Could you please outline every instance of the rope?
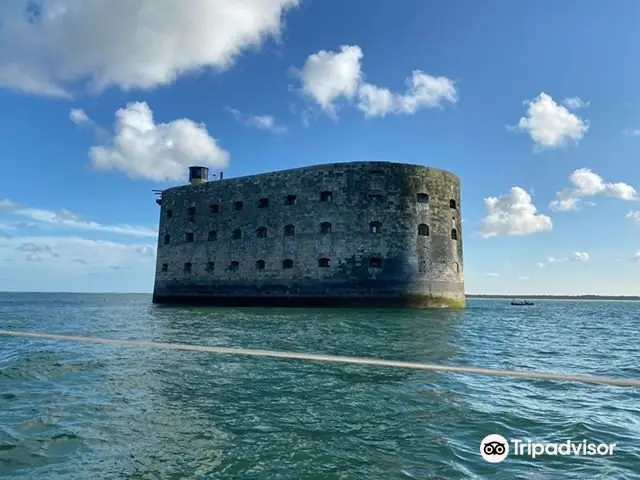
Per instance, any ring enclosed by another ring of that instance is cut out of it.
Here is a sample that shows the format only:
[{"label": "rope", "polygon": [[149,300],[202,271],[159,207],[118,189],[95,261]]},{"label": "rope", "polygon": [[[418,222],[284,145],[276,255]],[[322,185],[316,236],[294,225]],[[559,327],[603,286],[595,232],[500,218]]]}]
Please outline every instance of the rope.
[{"label": "rope", "polygon": [[220,354],[253,356],[303,360],[391,367],[421,370],[447,372],[463,374],[473,374],[494,376],[515,377],[555,381],[565,381],[626,387],[640,387],[640,379],[630,379],[540,372],[482,368],[478,367],[428,364],[400,361],[366,358],[348,357],[328,355],[252,349],[219,347],[166,343],[81,336],[77,336],[18,331],[0,330],[0,335],[19,337],[73,341],[134,347],[205,352]]}]

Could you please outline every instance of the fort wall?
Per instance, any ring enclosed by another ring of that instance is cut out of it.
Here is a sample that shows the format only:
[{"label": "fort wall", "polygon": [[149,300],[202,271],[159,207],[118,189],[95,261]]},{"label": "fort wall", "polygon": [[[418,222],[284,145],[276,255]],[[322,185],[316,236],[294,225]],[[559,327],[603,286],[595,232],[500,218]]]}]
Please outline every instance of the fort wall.
[{"label": "fort wall", "polygon": [[463,306],[465,301],[459,179],[450,172],[422,166],[385,162],[354,162],[321,165],[170,188],[162,191],[154,298],[154,303],[198,303],[220,305],[435,306]]}]

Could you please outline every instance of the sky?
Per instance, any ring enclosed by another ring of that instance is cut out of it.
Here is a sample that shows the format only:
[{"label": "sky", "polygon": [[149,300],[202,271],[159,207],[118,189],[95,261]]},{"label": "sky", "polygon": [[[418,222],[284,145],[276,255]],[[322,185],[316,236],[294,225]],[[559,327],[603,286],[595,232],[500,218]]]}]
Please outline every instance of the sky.
[{"label": "sky", "polygon": [[227,178],[323,163],[358,161],[390,161],[444,168],[461,178],[465,286],[467,293],[640,295],[640,64],[638,60],[640,1],[620,0],[614,8],[601,0],[516,2],[509,0],[405,0],[401,1],[332,0],[2,0],[0,8],[0,291],[152,292],[159,214],[153,191],[187,183],[188,165],[206,165]]}]

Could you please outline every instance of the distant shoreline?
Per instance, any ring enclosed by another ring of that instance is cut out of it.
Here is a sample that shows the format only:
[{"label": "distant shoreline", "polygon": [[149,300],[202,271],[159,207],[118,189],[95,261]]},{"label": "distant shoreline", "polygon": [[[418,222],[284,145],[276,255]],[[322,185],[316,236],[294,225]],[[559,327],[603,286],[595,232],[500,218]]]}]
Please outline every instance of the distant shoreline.
[{"label": "distant shoreline", "polygon": [[528,299],[551,300],[617,300],[640,301],[640,296],[618,296],[596,295],[501,295],[479,294],[467,294],[466,299]]},{"label": "distant shoreline", "polygon": [[[632,301],[640,301],[640,296],[624,296],[602,295],[511,295],[489,294],[466,294],[466,299],[527,299],[550,300],[609,300]],[[16,291],[0,291],[0,294],[18,294],[22,295],[26,294],[67,295],[146,295],[152,296],[150,292],[38,292]]]}]

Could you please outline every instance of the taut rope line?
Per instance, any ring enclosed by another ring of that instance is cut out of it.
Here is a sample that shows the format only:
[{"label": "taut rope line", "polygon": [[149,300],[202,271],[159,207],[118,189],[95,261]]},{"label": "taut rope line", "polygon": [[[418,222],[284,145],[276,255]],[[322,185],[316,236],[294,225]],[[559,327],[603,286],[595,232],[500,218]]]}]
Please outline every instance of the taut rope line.
[{"label": "taut rope line", "polygon": [[204,346],[132,340],[124,340],[95,337],[63,335],[20,331],[0,330],[0,335],[31,338],[73,341],[134,347],[206,352],[220,354],[237,355],[291,359],[391,367],[465,374],[473,374],[495,376],[516,377],[554,381],[566,381],[595,384],[640,388],[640,380],[594,376],[497,369],[463,366],[425,364],[421,363],[378,359],[337,356],[330,355],[236,348]]}]

